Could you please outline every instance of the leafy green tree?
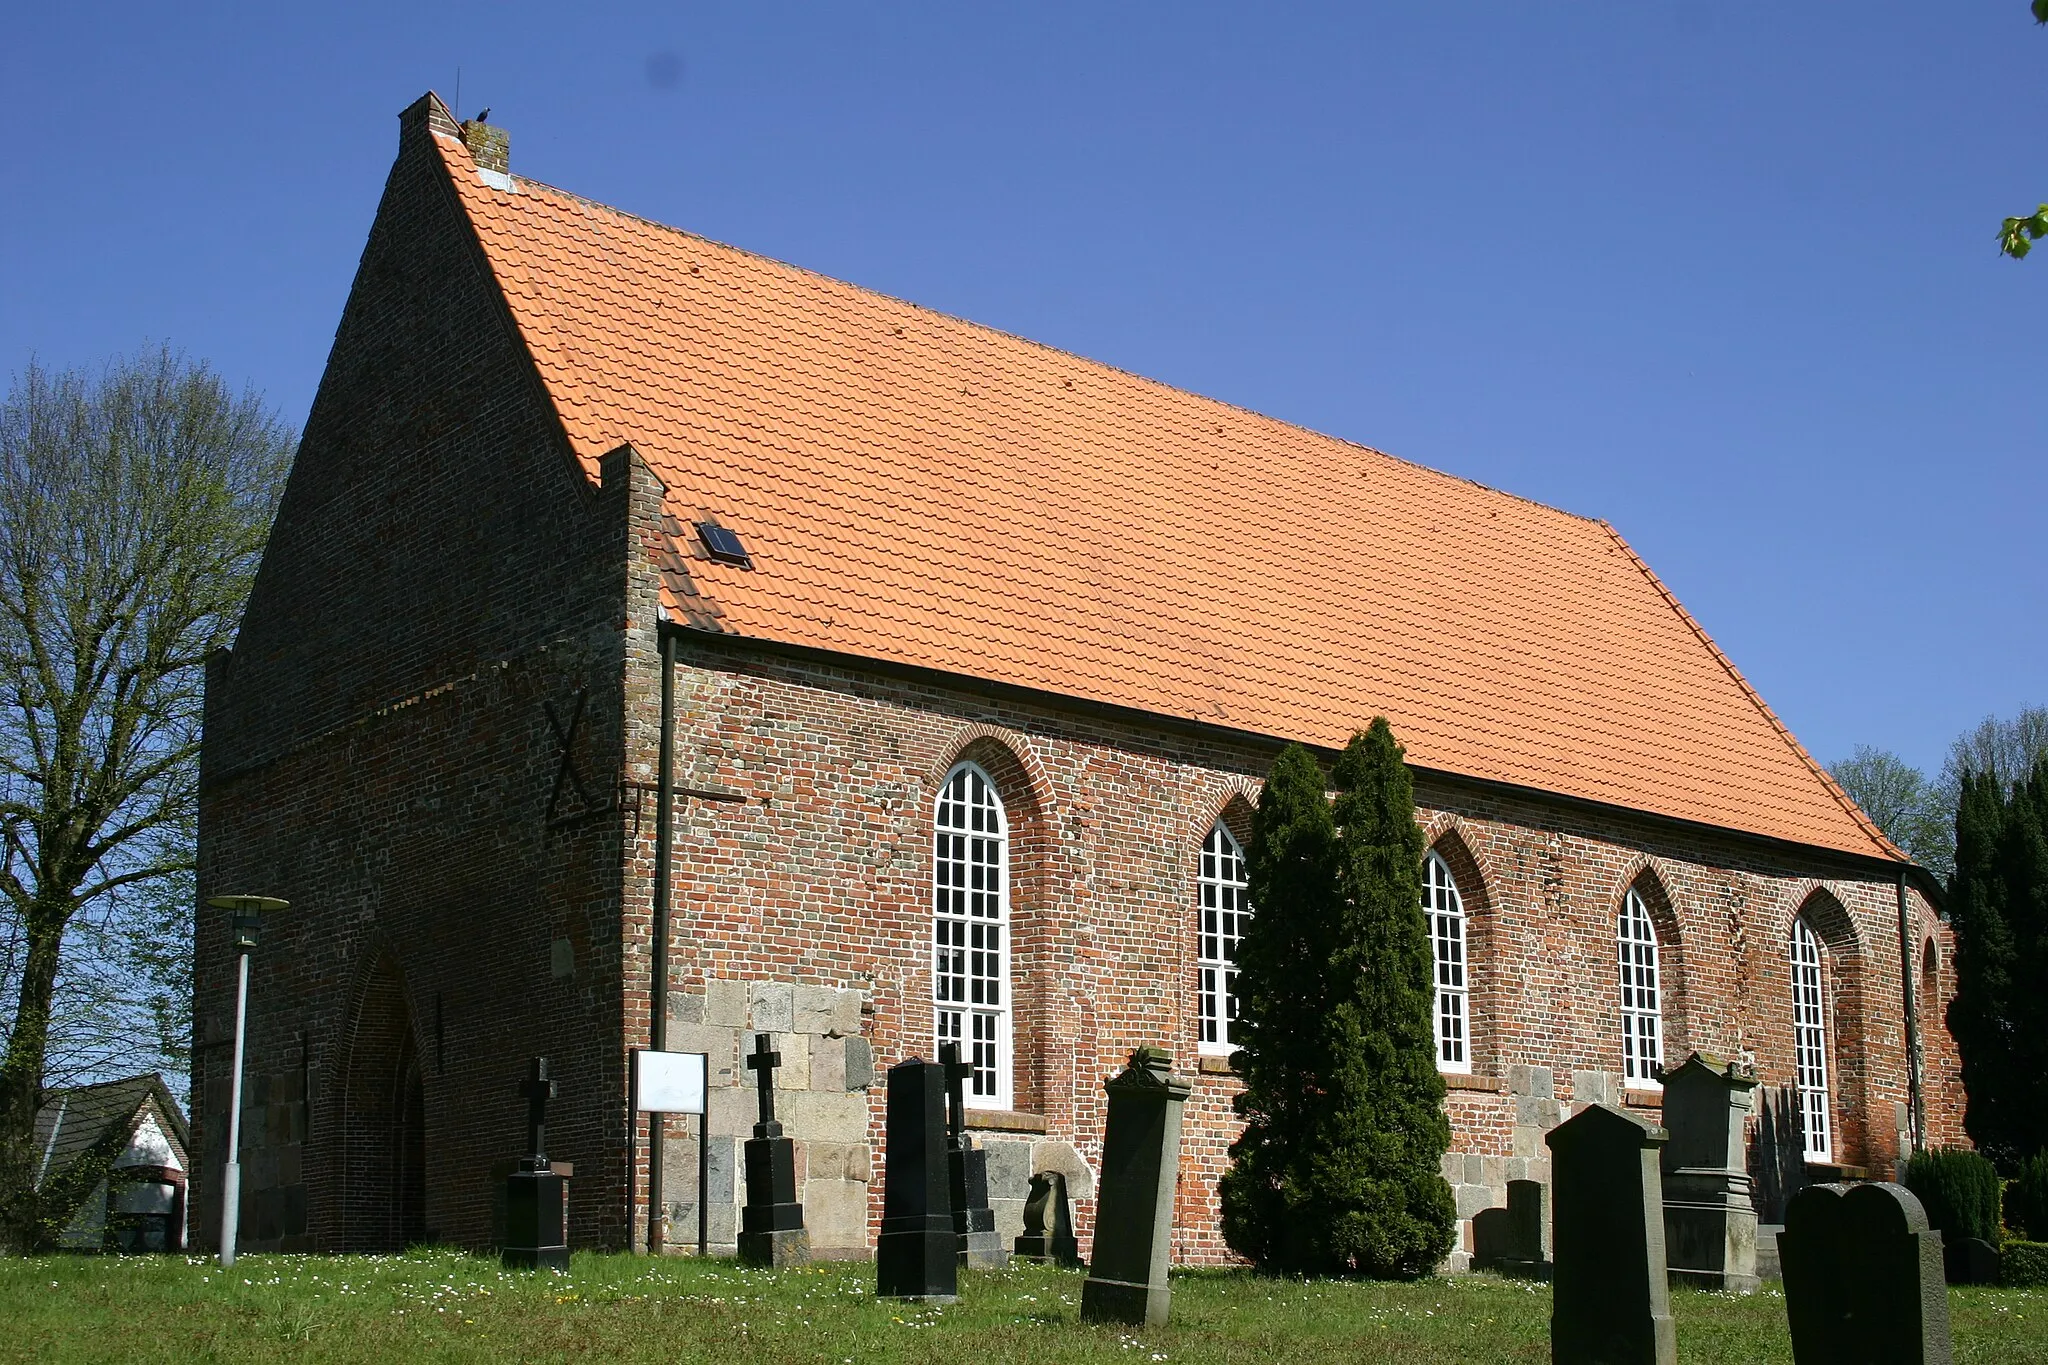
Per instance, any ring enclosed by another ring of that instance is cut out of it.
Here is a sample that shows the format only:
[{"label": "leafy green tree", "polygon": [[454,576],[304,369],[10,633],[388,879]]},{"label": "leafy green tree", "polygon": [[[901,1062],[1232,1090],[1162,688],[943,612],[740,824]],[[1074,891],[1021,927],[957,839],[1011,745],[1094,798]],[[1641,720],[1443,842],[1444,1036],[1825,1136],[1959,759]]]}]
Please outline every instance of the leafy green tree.
[{"label": "leafy green tree", "polygon": [[1455,1229],[1455,1205],[1439,1167],[1450,1138],[1432,1032],[1433,971],[1419,885],[1423,847],[1402,752],[1384,718],[1353,739],[1337,764],[1335,810],[1325,796],[1323,772],[1305,750],[1291,745],[1279,755],[1262,794],[1246,859],[1253,915],[1240,948],[1238,986],[1243,1046],[1235,1058],[1246,1085],[1236,1103],[1245,1125],[1220,1188],[1226,1241],[1261,1266],[1292,1272],[1407,1277],[1428,1273],[1449,1252]]},{"label": "leafy green tree", "polygon": [[1946,802],[1941,788],[1916,768],[1889,752],[1863,744],[1849,757],[1829,766],[1829,773],[1891,841],[1921,865],[1944,879],[1953,867],[1953,807]]},{"label": "leafy green tree", "polygon": [[[0,896],[19,948],[9,971],[13,997],[0,1064],[0,1246],[31,1249],[51,1232],[35,1186],[34,1119],[47,1085],[52,1037],[65,1034],[60,984],[70,939],[90,908],[152,904],[151,889],[190,871],[204,660],[230,641],[258,561],[295,444],[293,433],[252,395],[237,397],[208,369],[162,350],[91,373],[50,373],[33,366],[15,382],[0,413],[0,708]],[[159,969],[189,974],[173,948]]]},{"label": "leafy green tree", "polygon": [[[2000,251],[2016,259],[2023,259],[2032,250],[2032,244],[2048,234],[2048,203],[2043,203],[2033,214],[2006,218],[2003,222],[1999,237]],[[2032,0],[2031,10],[2037,24],[2048,25],[2048,0]]]}]

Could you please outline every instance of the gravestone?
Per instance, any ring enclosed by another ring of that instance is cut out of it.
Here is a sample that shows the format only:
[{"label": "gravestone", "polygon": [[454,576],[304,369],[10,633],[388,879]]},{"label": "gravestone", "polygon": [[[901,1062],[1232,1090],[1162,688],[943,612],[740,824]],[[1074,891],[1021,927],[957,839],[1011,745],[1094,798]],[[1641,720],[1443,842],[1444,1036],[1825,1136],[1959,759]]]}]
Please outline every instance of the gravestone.
[{"label": "gravestone", "polygon": [[1507,1207],[1482,1210],[1473,1218],[1475,1268],[1492,1270],[1511,1277],[1538,1280],[1551,1278],[1550,1229],[1547,1206],[1549,1192],[1541,1182],[1529,1180],[1510,1180],[1507,1186]]},{"label": "gravestone", "polygon": [[1792,1200],[1778,1241],[1795,1360],[1801,1365],[1946,1365],[1952,1357],[1941,1233],[1930,1228],[1921,1202],[1903,1186],[1887,1183],[1810,1185]]},{"label": "gravestone", "polygon": [[1669,1138],[1660,1155],[1667,1262],[1673,1282],[1713,1290],[1750,1294],[1760,1286],[1756,1266],[1758,1221],[1747,1163],[1745,1132],[1757,1079],[1753,1068],[1695,1051],[1680,1067],[1663,1072],[1663,1120]]},{"label": "gravestone", "polygon": [[549,1078],[547,1058],[537,1057],[531,1060],[528,1078],[519,1085],[519,1093],[528,1100],[528,1154],[505,1180],[506,1234],[500,1257],[507,1268],[568,1270],[568,1249],[566,1245],[567,1182],[546,1156],[546,1106],[557,1094],[556,1084]]},{"label": "gravestone", "polygon": [[1605,1105],[1593,1104],[1546,1135],[1552,1155],[1553,1363],[1561,1365],[1676,1365],[1675,1332],[1669,1305],[1658,1150],[1666,1140],[1666,1133]]},{"label": "gravestone", "polygon": [[1089,1277],[1082,1288],[1081,1319],[1161,1326],[1168,1321],[1170,1302],[1168,1271],[1177,1180],[1182,1106],[1193,1088],[1190,1080],[1170,1074],[1171,1058],[1164,1048],[1142,1047],[1133,1052],[1126,1070],[1106,1081],[1107,1113]]},{"label": "gravestone", "polygon": [[1040,1262],[1050,1260],[1064,1267],[1078,1267],[1081,1263],[1073,1227],[1065,1176],[1057,1171],[1044,1171],[1031,1176],[1029,1196],[1024,1211],[1024,1230],[1014,1243],[1014,1256]]},{"label": "gravestone", "polygon": [[957,1301],[959,1239],[952,1215],[947,1156],[945,1067],[913,1057],[888,1069],[884,1147],[884,1205],[876,1249],[877,1296],[945,1303]]},{"label": "gravestone", "polygon": [[744,1144],[746,1199],[737,1247],[741,1261],[749,1265],[780,1267],[807,1264],[810,1260],[809,1238],[795,1188],[793,1140],[785,1135],[774,1115],[773,1072],[781,1063],[780,1054],[771,1048],[771,1034],[757,1033],[755,1051],[746,1057],[746,1066],[756,1073],[758,1119],[751,1138]]},{"label": "gravestone", "polygon": [[965,1130],[964,1082],[973,1074],[973,1064],[962,1061],[958,1044],[949,1042],[940,1046],[940,1061],[945,1070],[948,1104],[948,1155],[949,1193],[962,1266],[1000,1270],[1007,1265],[1008,1255],[1002,1248],[988,1194],[987,1153],[972,1146]]}]

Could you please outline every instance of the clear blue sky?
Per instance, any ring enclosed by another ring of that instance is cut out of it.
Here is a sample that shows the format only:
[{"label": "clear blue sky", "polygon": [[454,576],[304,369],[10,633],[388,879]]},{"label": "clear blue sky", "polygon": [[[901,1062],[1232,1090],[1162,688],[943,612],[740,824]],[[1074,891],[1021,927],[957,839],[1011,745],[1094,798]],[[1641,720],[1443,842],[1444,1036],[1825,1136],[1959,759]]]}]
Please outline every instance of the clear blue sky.
[{"label": "clear blue sky", "polygon": [[1567,4],[1057,5],[439,6],[16,6],[0,65],[0,368],[78,364],[166,338],[303,421],[397,140],[396,113],[430,86],[510,129],[514,170],[633,211],[1617,524],[1815,753],[1828,761],[1867,741],[1936,767],[1950,737],[1986,714],[2048,701],[2048,478],[2041,458],[2048,433],[2048,249],[2021,265],[1994,254],[1997,220],[2048,198],[2048,39],[2019,0],[1778,4],[1749,0]]}]

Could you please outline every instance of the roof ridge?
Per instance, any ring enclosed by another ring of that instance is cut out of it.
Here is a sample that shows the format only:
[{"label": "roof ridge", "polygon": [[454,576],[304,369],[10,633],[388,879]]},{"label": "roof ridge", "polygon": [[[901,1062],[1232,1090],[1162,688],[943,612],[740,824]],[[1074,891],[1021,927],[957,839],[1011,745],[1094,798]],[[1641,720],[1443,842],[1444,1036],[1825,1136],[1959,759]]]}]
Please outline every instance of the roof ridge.
[{"label": "roof ridge", "polygon": [[1669,606],[1681,618],[1771,726],[1856,823],[1888,857],[1910,864],[1913,860],[1899,849],[1807,750],[1705,630],[1610,522],[1602,518],[1599,523]]},{"label": "roof ridge", "polygon": [[1457,482],[1574,521],[1605,525],[1599,518],[1562,508],[1345,437],[1166,381],[990,324],[925,304],[626,210],[527,176],[513,176],[515,182],[541,189],[573,202],[674,235],[881,300],[1066,359],[1307,436],[1339,442],[1370,455],[1410,467],[1427,475]]}]

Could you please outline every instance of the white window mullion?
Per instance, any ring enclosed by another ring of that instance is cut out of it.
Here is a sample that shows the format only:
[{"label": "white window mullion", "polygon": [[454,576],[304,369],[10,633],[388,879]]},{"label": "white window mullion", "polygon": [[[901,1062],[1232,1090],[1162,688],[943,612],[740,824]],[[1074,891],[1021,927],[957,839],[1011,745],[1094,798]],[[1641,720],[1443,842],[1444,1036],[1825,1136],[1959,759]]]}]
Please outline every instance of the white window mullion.
[{"label": "white window mullion", "polygon": [[978,1107],[1007,1108],[1012,1104],[1012,1039],[1006,819],[992,780],[977,764],[961,763],[950,772],[938,798],[934,823],[934,933],[933,994],[936,1042],[957,1044],[974,1069],[965,1090],[967,1102]]},{"label": "white window mullion", "polygon": [[1435,982],[1434,1023],[1438,1070],[1446,1072],[1469,1073],[1472,1069],[1469,1029],[1469,966],[1467,958],[1466,917],[1461,897],[1445,860],[1432,850],[1425,858],[1422,894],[1422,906],[1431,937]]},{"label": "white window mullion", "polygon": [[1793,999],[1796,1085],[1800,1096],[1804,1128],[1804,1148],[1806,1160],[1823,1163],[1831,1161],[1831,1138],[1828,1094],[1826,1016],[1821,953],[1818,939],[1803,917],[1794,920],[1789,949]]},{"label": "white window mullion", "polygon": [[1220,822],[1213,827],[1202,849],[1198,880],[1198,977],[1199,1007],[1198,1052],[1211,1055],[1228,1055],[1237,1048],[1236,1025],[1238,1010],[1236,987],[1238,949],[1250,912],[1242,847]]},{"label": "white window mullion", "polygon": [[1657,1072],[1662,1056],[1662,1033],[1658,946],[1653,924],[1640,894],[1632,887],[1625,896],[1617,931],[1625,1084],[1639,1088],[1660,1088]]}]

